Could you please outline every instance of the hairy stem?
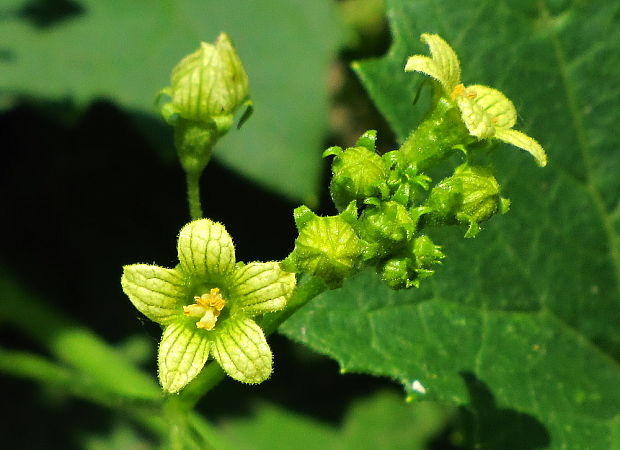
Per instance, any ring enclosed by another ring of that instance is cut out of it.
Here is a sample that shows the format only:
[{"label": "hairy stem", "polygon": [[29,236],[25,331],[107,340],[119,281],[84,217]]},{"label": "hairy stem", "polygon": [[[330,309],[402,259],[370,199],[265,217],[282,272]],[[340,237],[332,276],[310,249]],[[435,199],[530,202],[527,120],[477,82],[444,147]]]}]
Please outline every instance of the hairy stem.
[{"label": "hairy stem", "polygon": [[190,171],[186,169],[187,191],[187,196],[191,219],[196,220],[203,217],[203,213],[200,196],[200,186],[199,182],[202,174],[202,170]]}]

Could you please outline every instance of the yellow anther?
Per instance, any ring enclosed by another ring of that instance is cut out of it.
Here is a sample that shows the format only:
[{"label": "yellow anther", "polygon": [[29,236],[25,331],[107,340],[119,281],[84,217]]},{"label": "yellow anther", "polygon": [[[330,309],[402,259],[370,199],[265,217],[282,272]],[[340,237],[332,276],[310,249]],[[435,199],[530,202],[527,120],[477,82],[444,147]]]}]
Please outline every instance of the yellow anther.
[{"label": "yellow anther", "polygon": [[[454,88],[450,96],[453,99],[455,99],[464,93],[466,89],[465,88],[464,84],[460,83],[454,87]],[[474,92],[474,96],[475,98],[475,94]]]},{"label": "yellow anther", "polygon": [[222,296],[219,288],[211,288],[209,293],[205,293],[200,296],[195,296],[194,299],[196,303],[188,306],[184,306],[184,314],[194,317],[202,317],[196,324],[196,327],[207,330],[212,330],[215,326],[218,317],[225,306],[226,302]]}]

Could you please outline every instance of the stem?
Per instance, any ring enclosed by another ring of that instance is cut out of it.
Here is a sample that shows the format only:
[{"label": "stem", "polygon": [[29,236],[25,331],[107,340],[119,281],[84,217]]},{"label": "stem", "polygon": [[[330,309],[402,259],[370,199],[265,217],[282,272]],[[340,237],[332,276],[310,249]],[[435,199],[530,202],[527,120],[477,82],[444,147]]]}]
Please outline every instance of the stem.
[{"label": "stem", "polygon": [[182,450],[185,448],[184,443],[188,437],[188,411],[181,404],[178,397],[172,396],[167,399],[163,409],[165,418],[168,424],[169,438],[169,445],[172,450]]},{"label": "stem", "polygon": [[203,217],[203,213],[200,196],[200,186],[199,182],[202,174],[202,170],[186,170],[187,190],[187,196],[191,219],[196,220]]},{"label": "stem", "polygon": [[425,170],[445,158],[454,147],[459,144],[466,144],[471,138],[460,116],[460,112],[453,102],[444,98],[440,98],[430,116],[426,119],[416,128],[412,132],[402,145],[400,149],[409,163],[415,164],[418,170]]}]

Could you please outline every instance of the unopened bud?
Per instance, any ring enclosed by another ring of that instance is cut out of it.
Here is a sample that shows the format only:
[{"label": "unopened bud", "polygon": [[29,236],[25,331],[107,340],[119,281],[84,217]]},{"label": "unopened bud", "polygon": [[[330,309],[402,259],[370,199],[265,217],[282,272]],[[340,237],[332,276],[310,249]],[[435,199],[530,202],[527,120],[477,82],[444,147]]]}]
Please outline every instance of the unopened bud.
[{"label": "unopened bud", "polygon": [[382,158],[374,151],[374,142],[376,138],[376,132],[368,131],[358,141],[355,146],[343,150],[338,147],[332,147],[325,152],[323,156],[335,155],[332,165],[332,179],[330,185],[330,192],[337,209],[342,210],[348,206],[352,200],[360,207],[364,199],[380,195],[380,184],[387,180],[387,170]]},{"label": "unopened bud", "polygon": [[248,88],[248,77],[238,56],[229,38],[225,33],[221,33],[213,44],[203,42],[198,50],[187,56],[172,70],[171,85],[167,93],[171,96],[172,110],[184,119],[197,122],[223,121],[232,123],[232,117],[226,120],[226,116],[232,116],[239,106],[247,102],[249,93]]},{"label": "unopened bud", "polygon": [[381,258],[394,252],[399,246],[404,245],[407,241],[415,232],[417,220],[414,220],[405,207],[400,203],[393,201],[387,201],[374,205],[370,205],[365,209],[360,218],[359,224],[360,237],[368,243],[368,247],[365,251],[365,259],[377,257]]},{"label": "unopened bud", "polygon": [[503,214],[508,210],[509,202],[501,197],[499,184],[488,167],[464,165],[458,166],[453,175],[440,182],[431,192],[425,205],[433,211],[423,217],[431,224],[466,224],[470,226],[464,237],[474,237],[479,230],[478,224],[485,221],[498,212]]},{"label": "unopened bud", "polygon": [[298,207],[294,212],[296,224],[299,230],[299,235],[295,242],[295,249],[282,263],[283,269],[290,272],[307,273],[320,277],[331,287],[336,287],[340,285],[345,277],[349,276],[357,267],[362,249],[362,243],[356,234],[352,224],[356,219],[355,204],[351,203],[349,207],[342,213],[336,216],[322,217],[317,216],[305,206]]}]

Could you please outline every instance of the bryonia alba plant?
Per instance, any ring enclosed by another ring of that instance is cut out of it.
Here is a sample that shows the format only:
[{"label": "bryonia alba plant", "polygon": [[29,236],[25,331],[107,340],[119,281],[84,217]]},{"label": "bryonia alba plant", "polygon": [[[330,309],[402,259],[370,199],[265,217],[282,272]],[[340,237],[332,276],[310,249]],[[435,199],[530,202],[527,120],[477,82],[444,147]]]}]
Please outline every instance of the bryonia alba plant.
[{"label": "bryonia alba plant", "polygon": [[[530,153],[541,167],[548,162],[543,148],[536,140],[514,129],[517,110],[502,92],[484,85],[462,85],[459,59],[451,47],[438,35],[423,34],[420,39],[430,47],[431,57],[416,54],[406,61],[405,70],[427,74],[433,81],[433,107],[428,115],[399,148],[381,155],[376,150],[377,133],[369,129],[350,148],[329,147],[323,157],[332,157],[331,196],[339,214],[326,217],[318,216],[304,205],[293,212],[299,234],[291,254],[282,262],[236,264],[233,243],[224,226],[202,217],[198,183],[217,141],[232,127],[235,112],[245,106],[250,108],[248,77],[228,37],[223,33],[214,45],[202,43],[198,50],[181,61],[172,73],[171,85],[160,93],[169,100],[161,105],[161,114],[174,129],[178,156],[187,176],[191,222],[181,229],[178,239],[178,264],[174,269],[139,263],[125,267],[121,283],[125,293],[140,312],[163,327],[163,336],[159,348],[159,378],[164,391],[177,394],[204,371],[204,378],[193,385],[194,401],[220,380],[222,371],[202,369],[211,355],[228,376],[245,383],[260,383],[271,375],[273,358],[265,337],[302,305],[324,290],[339,287],[345,279],[366,267],[374,267],[381,279],[394,290],[415,287],[432,274],[447,255],[428,235],[429,229],[455,225],[466,226],[465,238],[479,234],[483,222],[508,211],[509,201],[503,197],[489,155],[498,142],[509,143]],[[443,179],[435,179],[436,167],[453,172]],[[461,161],[454,167],[455,154]]]}]

